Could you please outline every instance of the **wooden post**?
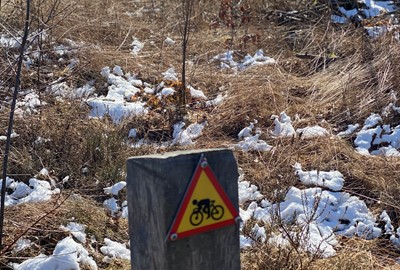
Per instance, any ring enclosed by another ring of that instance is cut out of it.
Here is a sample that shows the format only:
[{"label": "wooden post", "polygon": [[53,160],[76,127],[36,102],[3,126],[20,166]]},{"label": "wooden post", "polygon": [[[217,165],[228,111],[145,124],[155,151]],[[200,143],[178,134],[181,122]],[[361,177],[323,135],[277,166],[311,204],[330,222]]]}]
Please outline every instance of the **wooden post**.
[{"label": "wooden post", "polygon": [[232,151],[225,149],[212,149],[208,150],[180,151],[163,154],[134,157],[127,160],[127,187],[129,218],[129,226],[132,270],[240,270],[239,226],[237,224],[198,234],[174,241],[166,241],[167,235],[185,195],[186,191],[202,155],[206,158],[208,163],[216,178],[235,208],[238,210],[238,179],[237,164]]}]

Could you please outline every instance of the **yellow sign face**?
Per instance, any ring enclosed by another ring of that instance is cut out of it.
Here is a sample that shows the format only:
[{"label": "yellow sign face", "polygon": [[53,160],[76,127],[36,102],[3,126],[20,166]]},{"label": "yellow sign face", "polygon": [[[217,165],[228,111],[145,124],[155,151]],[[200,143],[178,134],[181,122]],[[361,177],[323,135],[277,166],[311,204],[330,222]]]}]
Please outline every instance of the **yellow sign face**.
[{"label": "yellow sign face", "polygon": [[220,222],[233,219],[233,217],[219,194],[204,171],[202,171],[199,179],[191,197],[190,200],[177,231],[179,233]]},{"label": "yellow sign face", "polygon": [[168,236],[168,240],[175,240],[195,234],[234,224],[235,222],[235,218],[239,216],[237,211],[218,182],[208,165],[206,161],[202,161],[197,168],[180,207]]}]

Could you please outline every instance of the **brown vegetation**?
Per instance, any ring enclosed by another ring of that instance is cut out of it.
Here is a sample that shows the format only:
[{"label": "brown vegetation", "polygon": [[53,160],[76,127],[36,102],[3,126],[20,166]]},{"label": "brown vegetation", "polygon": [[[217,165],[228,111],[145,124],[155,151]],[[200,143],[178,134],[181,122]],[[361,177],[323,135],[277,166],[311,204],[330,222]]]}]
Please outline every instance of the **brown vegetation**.
[{"label": "brown vegetation", "polygon": [[[188,115],[191,122],[205,118],[209,123],[193,148],[214,147],[228,147],[237,141],[237,133],[256,118],[263,131],[262,138],[276,148],[274,152],[258,153],[235,152],[239,166],[245,171],[246,179],[257,185],[272,200],[279,200],[271,196],[275,189],[299,184],[294,174],[293,163],[300,162],[306,169],[339,170],[345,177],[345,190],[366,200],[369,207],[377,214],[386,209],[397,227],[399,223],[400,180],[399,176],[400,162],[398,158],[362,156],[355,152],[352,137],[346,139],[333,137],[312,140],[274,138],[269,134],[274,125],[271,116],[284,111],[293,117],[298,114],[301,120],[295,123],[295,128],[318,124],[333,132],[342,131],[351,123],[362,123],[371,113],[379,112],[390,102],[391,92],[400,93],[400,42],[389,34],[377,39],[369,39],[362,30],[351,25],[334,25],[329,21],[330,12],[327,8],[308,20],[283,23],[275,11],[312,8],[312,1],[248,1],[251,16],[246,27],[216,25],[224,5],[206,0],[196,4],[188,50],[188,82],[195,87],[200,87],[210,99],[226,91],[227,97],[222,104],[211,108],[189,106]],[[107,118],[100,120],[88,119],[88,106],[80,100],[60,101],[46,94],[46,87],[58,77],[72,86],[80,86],[89,80],[95,80],[97,94],[104,94],[107,90],[99,71],[105,66],[119,65],[125,70],[137,74],[145,81],[155,83],[161,81],[161,74],[171,65],[178,71],[181,63],[180,42],[179,1],[155,1],[157,10],[145,3],[115,0],[99,1],[73,1],[40,0],[33,1],[32,30],[46,29],[47,37],[38,46],[44,51],[52,49],[52,42],[63,43],[66,37],[79,44],[75,55],[80,61],[78,67],[66,74],[63,66],[57,64],[57,57],[24,72],[22,88],[38,90],[42,99],[48,103],[37,113],[16,119],[15,128],[19,135],[13,142],[9,173],[15,179],[26,181],[44,167],[48,168],[62,189],[61,198],[55,198],[49,203],[6,208],[5,246],[10,245],[23,231],[29,239],[35,239],[34,246],[17,257],[8,251],[1,255],[0,262],[4,266],[11,261],[20,262],[19,257],[30,257],[42,253],[49,254],[56,244],[66,233],[59,230],[59,226],[73,219],[88,226],[87,232],[101,241],[106,237],[127,242],[126,220],[110,218],[102,208],[103,188],[124,179],[125,160],[130,156],[180,149],[180,147],[162,148],[151,146],[132,148],[123,144],[130,128],[137,128],[141,137],[160,139],[159,130],[170,132],[174,118],[163,111],[154,111],[142,118],[127,118],[118,126]],[[299,252],[295,247],[283,249],[267,244],[260,244],[251,250],[242,252],[242,269],[395,269],[399,251],[390,246],[387,238],[370,241],[358,239],[342,239],[336,257],[324,259]],[[277,65],[257,67],[235,74],[229,71],[221,71],[212,60],[213,56],[225,51],[229,46],[243,56],[260,48],[277,60]],[[0,14],[7,25],[6,29],[21,30],[21,1],[9,1],[1,4]],[[9,102],[12,73],[6,60],[1,60],[1,94],[2,102]],[[145,43],[145,49],[136,58],[129,53],[133,35]],[[129,269],[125,262],[102,263],[98,253],[95,258],[102,269]],[[388,125],[398,126],[400,117],[397,112],[393,112],[384,119]],[[0,126],[7,127],[7,110],[0,110]],[[168,47],[163,43],[167,36],[177,41],[177,46]],[[39,136],[51,140],[35,147],[34,142]],[[64,186],[59,182],[67,175],[72,179]],[[6,57],[13,52],[1,50],[1,54]],[[257,37],[246,41],[246,35]],[[60,208],[53,207],[62,201]]]}]

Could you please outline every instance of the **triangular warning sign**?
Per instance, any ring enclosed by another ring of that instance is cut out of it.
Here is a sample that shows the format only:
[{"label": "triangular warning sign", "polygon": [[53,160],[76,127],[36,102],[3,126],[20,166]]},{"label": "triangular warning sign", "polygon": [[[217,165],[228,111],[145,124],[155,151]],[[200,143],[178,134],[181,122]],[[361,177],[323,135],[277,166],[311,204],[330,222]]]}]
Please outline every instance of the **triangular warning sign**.
[{"label": "triangular warning sign", "polygon": [[235,221],[239,214],[219,183],[208,164],[206,159],[202,157],[197,167],[185,194],[182,202],[177,213],[167,236],[167,240],[172,240],[172,241],[200,233],[235,224]]}]

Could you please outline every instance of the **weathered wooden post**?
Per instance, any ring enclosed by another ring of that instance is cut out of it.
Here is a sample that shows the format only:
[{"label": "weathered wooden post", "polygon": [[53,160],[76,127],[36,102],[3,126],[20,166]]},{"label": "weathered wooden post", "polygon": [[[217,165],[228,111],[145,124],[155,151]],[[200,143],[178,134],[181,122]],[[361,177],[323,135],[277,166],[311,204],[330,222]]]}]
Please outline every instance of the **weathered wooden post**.
[{"label": "weathered wooden post", "polygon": [[127,187],[129,218],[129,226],[132,270],[240,270],[240,260],[238,202],[238,175],[236,161],[231,150],[225,149],[182,151],[163,154],[134,157],[127,160]]}]

